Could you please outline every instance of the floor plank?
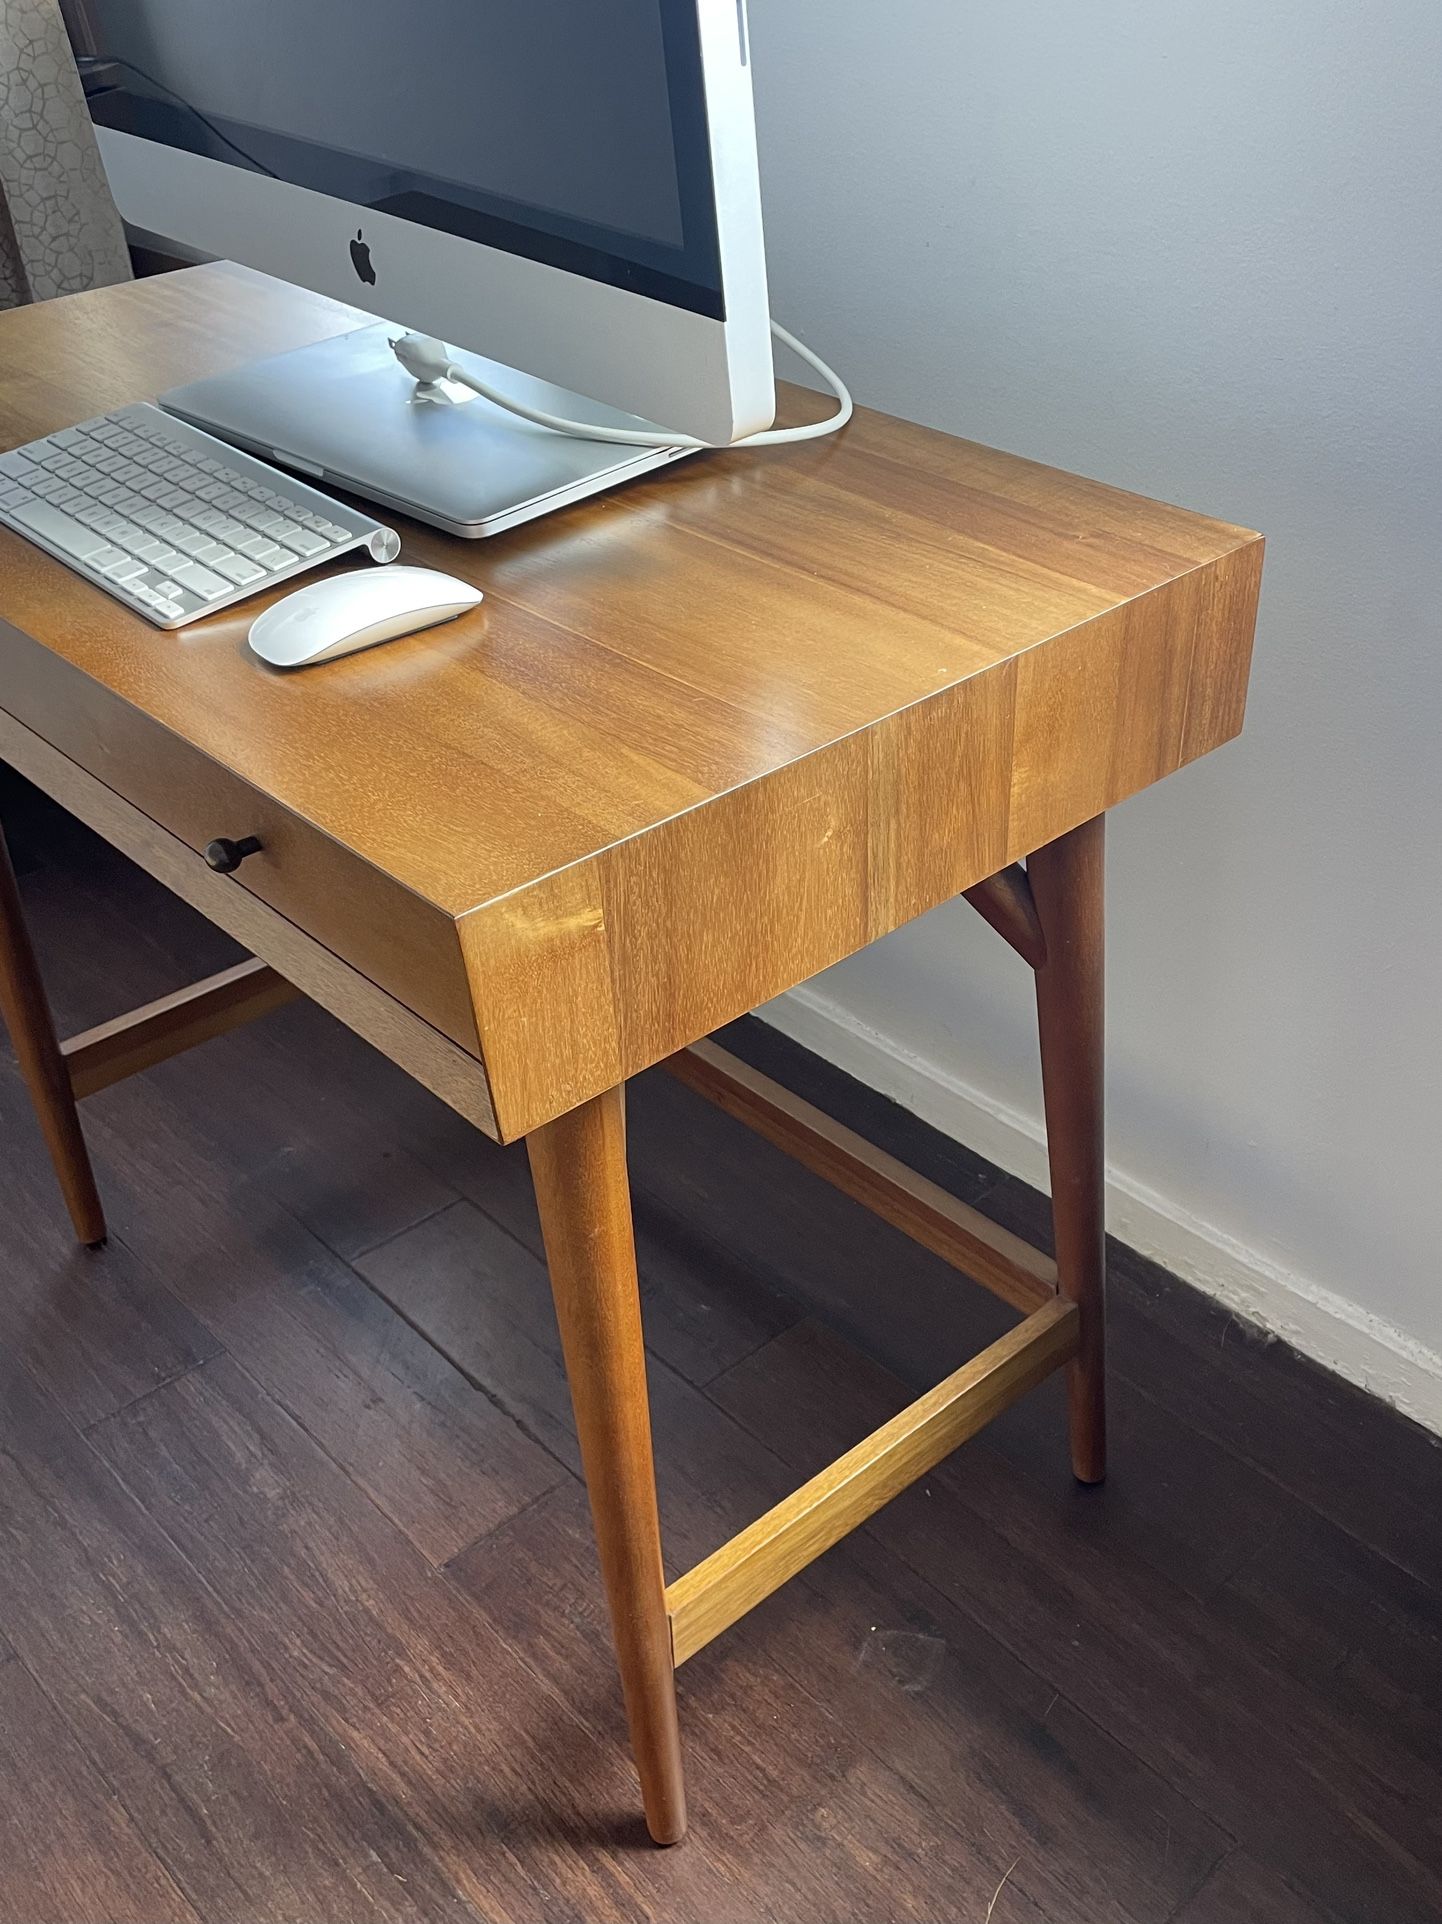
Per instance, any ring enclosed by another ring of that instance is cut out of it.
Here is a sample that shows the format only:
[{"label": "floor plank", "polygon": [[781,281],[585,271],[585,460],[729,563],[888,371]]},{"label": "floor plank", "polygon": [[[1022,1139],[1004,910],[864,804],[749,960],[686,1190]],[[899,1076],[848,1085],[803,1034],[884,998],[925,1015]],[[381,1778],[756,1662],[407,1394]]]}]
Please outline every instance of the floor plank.
[{"label": "floor plank", "polygon": [[[415,1833],[379,1800],[341,1743],[279,1689],[262,1656],[271,1629],[264,1615],[243,1625],[22,1370],[7,1366],[0,1382],[0,1618],[16,1651],[192,1906],[209,1919],[356,1918],[415,1924],[419,1919],[471,1917]],[[53,1717],[45,1726],[56,1746],[72,1741]]]},{"label": "floor plank", "polygon": [[116,1238],[98,1252],[81,1248],[76,1242],[38,1138],[27,1097],[11,1062],[0,1058],[0,1135],[10,1152],[0,1158],[0,1221],[4,1222],[5,1260],[0,1299],[0,1350],[25,1361],[79,1425],[91,1423],[218,1351],[218,1339],[185,1310],[161,1276]]},{"label": "floor plank", "polygon": [[623,1744],[585,1724],[573,1702],[573,1678],[528,1665],[462,1590],[429,1569],[400,1534],[344,1480],[291,1419],[225,1358],[106,1421],[92,1434],[97,1447],[204,1579],[244,1620],[266,1623],[267,1667],[287,1700],[321,1723],[358,1766],[393,1819],[418,1835],[459,1890],[483,1916],[626,1918],[643,1915],[713,1918],[727,1881],[710,1845],[672,1854],[637,1848],[631,1773]]},{"label": "floor plank", "polygon": [[1191,1902],[1178,1912],[1171,1924],[1343,1924],[1334,1911],[1320,1909],[1313,1900],[1302,1897],[1281,1879],[1261,1868],[1243,1852],[1235,1852],[1215,1871]]},{"label": "floor plank", "polygon": [[531,1436],[579,1476],[580,1463],[545,1265],[473,1205],[464,1201],[356,1259],[358,1273],[476,1383]]},{"label": "floor plank", "polygon": [[[690,1215],[685,1187],[678,1195],[675,1180],[692,1170],[692,1155],[679,1163],[667,1143],[664,1109],[658,1126],[653,1087],[671,1087],[670,1079],[645,1078],[629,1092],[634,1213],[649,1348],[691,1380],[703,1383],[792,1324],[802,1311],[772,1262],[758,1268]],[[486,1140],[424,1090],[312,1008],[293,1008],[274,1018],[273,1034],[317,1066],[317,1079],[350,1107],[385,1115],[411,1155],[535,1254],[541,1254],[540,1231],[524,1145],[502,1148]],[[688,1124],[687,1136],[697,1160],[704,1160],[710,1136],[699,1139]],[[710,1119],[697,1113],[703,1129]]]},{"label": "floor plank", "polygon": [[1323,1691],[1353,1723],[1383,1731],[1390,1742],[1404,1742],[1425,1765],[1435,1765],[1442,1736],[1442,1594],[1326,1519],[1291,1506],[1269,1537],[1211,1598],[1212,1614],[1235,1625],[1302,1689]]},{"label": "floor plank", "polygon": [[102,1917],[109,1924],[192,1924],[197,1915],[145,1842],[103,1778],[57,1720],[55,1709],[19,1661],[0,1663],[0,1781],[6,1786],[0,1805],[0,1920],[5,1924],[91,1924]]},{"label": "floor plank", "polygon": [[118,1230],[135,1250],[164,1273],[185,1307],[258,1377],[437,1565],[552,1486],[565,1471],[373,1292],[260,1183],[230,1174],[222,1189],[184,1111],[173,1108],[148,1079],[116,1087],[97,1100],[92,1135],[103,1190]]},{"label": "floor plank", "polygon": [[[877,1289],[887,1292],[890,1339],[926,1354],[935,1380],[998,1335],[1015,1319],[1011,1310],[856,1203],[705,1102],[662,1070],[653,1070],[627,1087],[632,1180],[653,1209],[670,1221],[701,1262],[724,1250],[724,1274],[740,1272],[855,1336],[874,1324]],[[963,1200],[971,1200],[976,1184],[959,1181]],[[889,1280],[906,1275],[905,1291],[889,1290]],[[947,1349],[937,1357],[939,1331]]]},{"label": "floor plank", "polygon": [[1068,1454],[1060,1445],[1066,1426],[1064,1377],[1057,1376],[1007,1411],[976,1440],[977,1447],[1003,1460],[1056,1505],[1058,1516],[1095,1546],[1137,1559],[1196,1600],[1209,1603],[1237,1572],[1275,1540],[1296,1513],[1290,1498],[1267,1479],[1259,1477],[1220,1443],[1188,1426],[1170,1407],[1117,1372],[1111,1381],[1108,1413],[1109,1453],[1115,1464],[1104,1503],[1078,1505]]}]

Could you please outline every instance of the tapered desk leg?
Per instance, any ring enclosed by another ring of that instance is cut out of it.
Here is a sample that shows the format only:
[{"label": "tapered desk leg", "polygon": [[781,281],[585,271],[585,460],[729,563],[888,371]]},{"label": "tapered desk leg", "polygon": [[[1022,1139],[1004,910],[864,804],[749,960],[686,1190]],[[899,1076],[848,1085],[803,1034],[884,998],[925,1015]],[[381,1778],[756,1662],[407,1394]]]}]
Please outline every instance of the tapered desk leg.
[{"label": "tapered desk leg", "polygon": [[106,1226],[71,1087],[29,935],[8,847],[0,830],[0,1007],[79,1240],[90,1246],[106,1240]]},{"label": "tapered desk leg", "polygon": [[686,1816],[670,1629],[666,1609],[635,1255],[626,1163],[623,1097],[619,1087],[591,1100],[530,1135],[528,1147],[620,1673],[648,1828],[656,1843],[673,1844],[685,1833]]},{"label": "tapered desk leg", "polygon": [[1068,1375],[1071,1452],[1075,1476],[1084,1483],[1099,1483],[1105,1477],[1104,985],[1104,818],[1099,816],[1033,853],[1026,869],[1046,943],[1046,959],[1035,975],[1059,1288],[1080,1310],[1080,1347]]}]

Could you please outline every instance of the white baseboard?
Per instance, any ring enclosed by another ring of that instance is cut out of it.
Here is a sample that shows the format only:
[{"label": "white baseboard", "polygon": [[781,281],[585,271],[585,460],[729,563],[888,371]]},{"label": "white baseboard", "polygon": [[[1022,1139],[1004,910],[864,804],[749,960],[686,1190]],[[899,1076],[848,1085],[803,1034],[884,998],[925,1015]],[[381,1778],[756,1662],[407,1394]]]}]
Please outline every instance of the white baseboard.
[{"label": "white baseboard", "polygon": [[[1274,1263],[1135,1180],[1124,1170],[1108,1165],[1107,1221],[1110,1232],[1254,1324],[1442,1435],[1442,1357],[1356,1304]],[[1013,1175],[1045,1191],[1050,1187],[1041,1126],[856,1020],[844,1008],[810,988],[800,988],[765,1006],[758,1014],[778,1030]]]}]

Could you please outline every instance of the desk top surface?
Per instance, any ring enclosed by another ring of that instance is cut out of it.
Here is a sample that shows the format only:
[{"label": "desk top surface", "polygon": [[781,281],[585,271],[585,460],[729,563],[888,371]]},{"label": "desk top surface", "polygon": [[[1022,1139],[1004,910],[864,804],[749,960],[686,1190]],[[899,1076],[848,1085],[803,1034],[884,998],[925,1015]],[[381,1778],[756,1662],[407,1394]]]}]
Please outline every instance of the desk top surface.
[{"label": "desk top surface", "polygon": [[[504,917],[513,929],[632,921],[636,942],[718,863],[736,869],[738,893],[711,906],[732,919],[749,901],[743,873],[765,847],[782,917],[802,884],[795,866],[843,836],[856,911],[826,938],[757,970],[727,969],[728,989],[691,1008],[676,971],[699,968],[706,941],[668,963],[670,1014],[623,1064],[786,985],[987,872],[1233,734],[1240,724],[1261,545],[1248,531],[864,410],[842,436],[793,448],[705,455],[494,540],[465,543],[401,521],[404,560],[463,574],[486,591],[482,608],[452,625],[290,676],[263,667],[244,645],[259,599],[173,635],[158,632],[26,542],[0,528],[0,617],[458,923],[537,889],[547,906]],[[368,323],[371,317],[223,263],[0,315],[0,446],[7,447],[172,385]],[[914,756],[930,757],[930,792],[903,804],[889,783],[912,781]],[[956,785],[994,825],[982,834],[957,822]],[[946,835],[969,851],[945,861],[930,845]],[[600,864],[594,886],[555,878]],[[846,745],[869,734],[862,769]]]},{"label": "desk top surface", "polygon": [[[862,410],[846,436],[797,448],[708,456],[495,540],[466,543],[404,523],[403,560],[458,572],[485,590],[486,604],[463,622],[297,675],[268,671],[244,646],[260,599],[167,638],[5,530],[1,614],[457,914],[801,757],[1236,548],[1244,531]],[[9,446],[175,383],[341,331],[370,318],[235,268],[217,266],[0,317],[0,441]]]}]

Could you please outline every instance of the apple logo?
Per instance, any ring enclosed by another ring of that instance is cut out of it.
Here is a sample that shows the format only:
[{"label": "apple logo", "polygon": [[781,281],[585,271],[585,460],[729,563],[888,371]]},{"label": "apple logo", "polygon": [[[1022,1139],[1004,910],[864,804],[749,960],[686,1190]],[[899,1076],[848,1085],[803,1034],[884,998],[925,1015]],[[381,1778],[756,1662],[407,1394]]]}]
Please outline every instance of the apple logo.
[{"label": "apple logo", "polygon": [[362,230],[358,229],[356,237],[348,246],[355,273],[360,281],[371,286],[376,285],[376,275],[372,264],[369,245],[364,242]]}]

